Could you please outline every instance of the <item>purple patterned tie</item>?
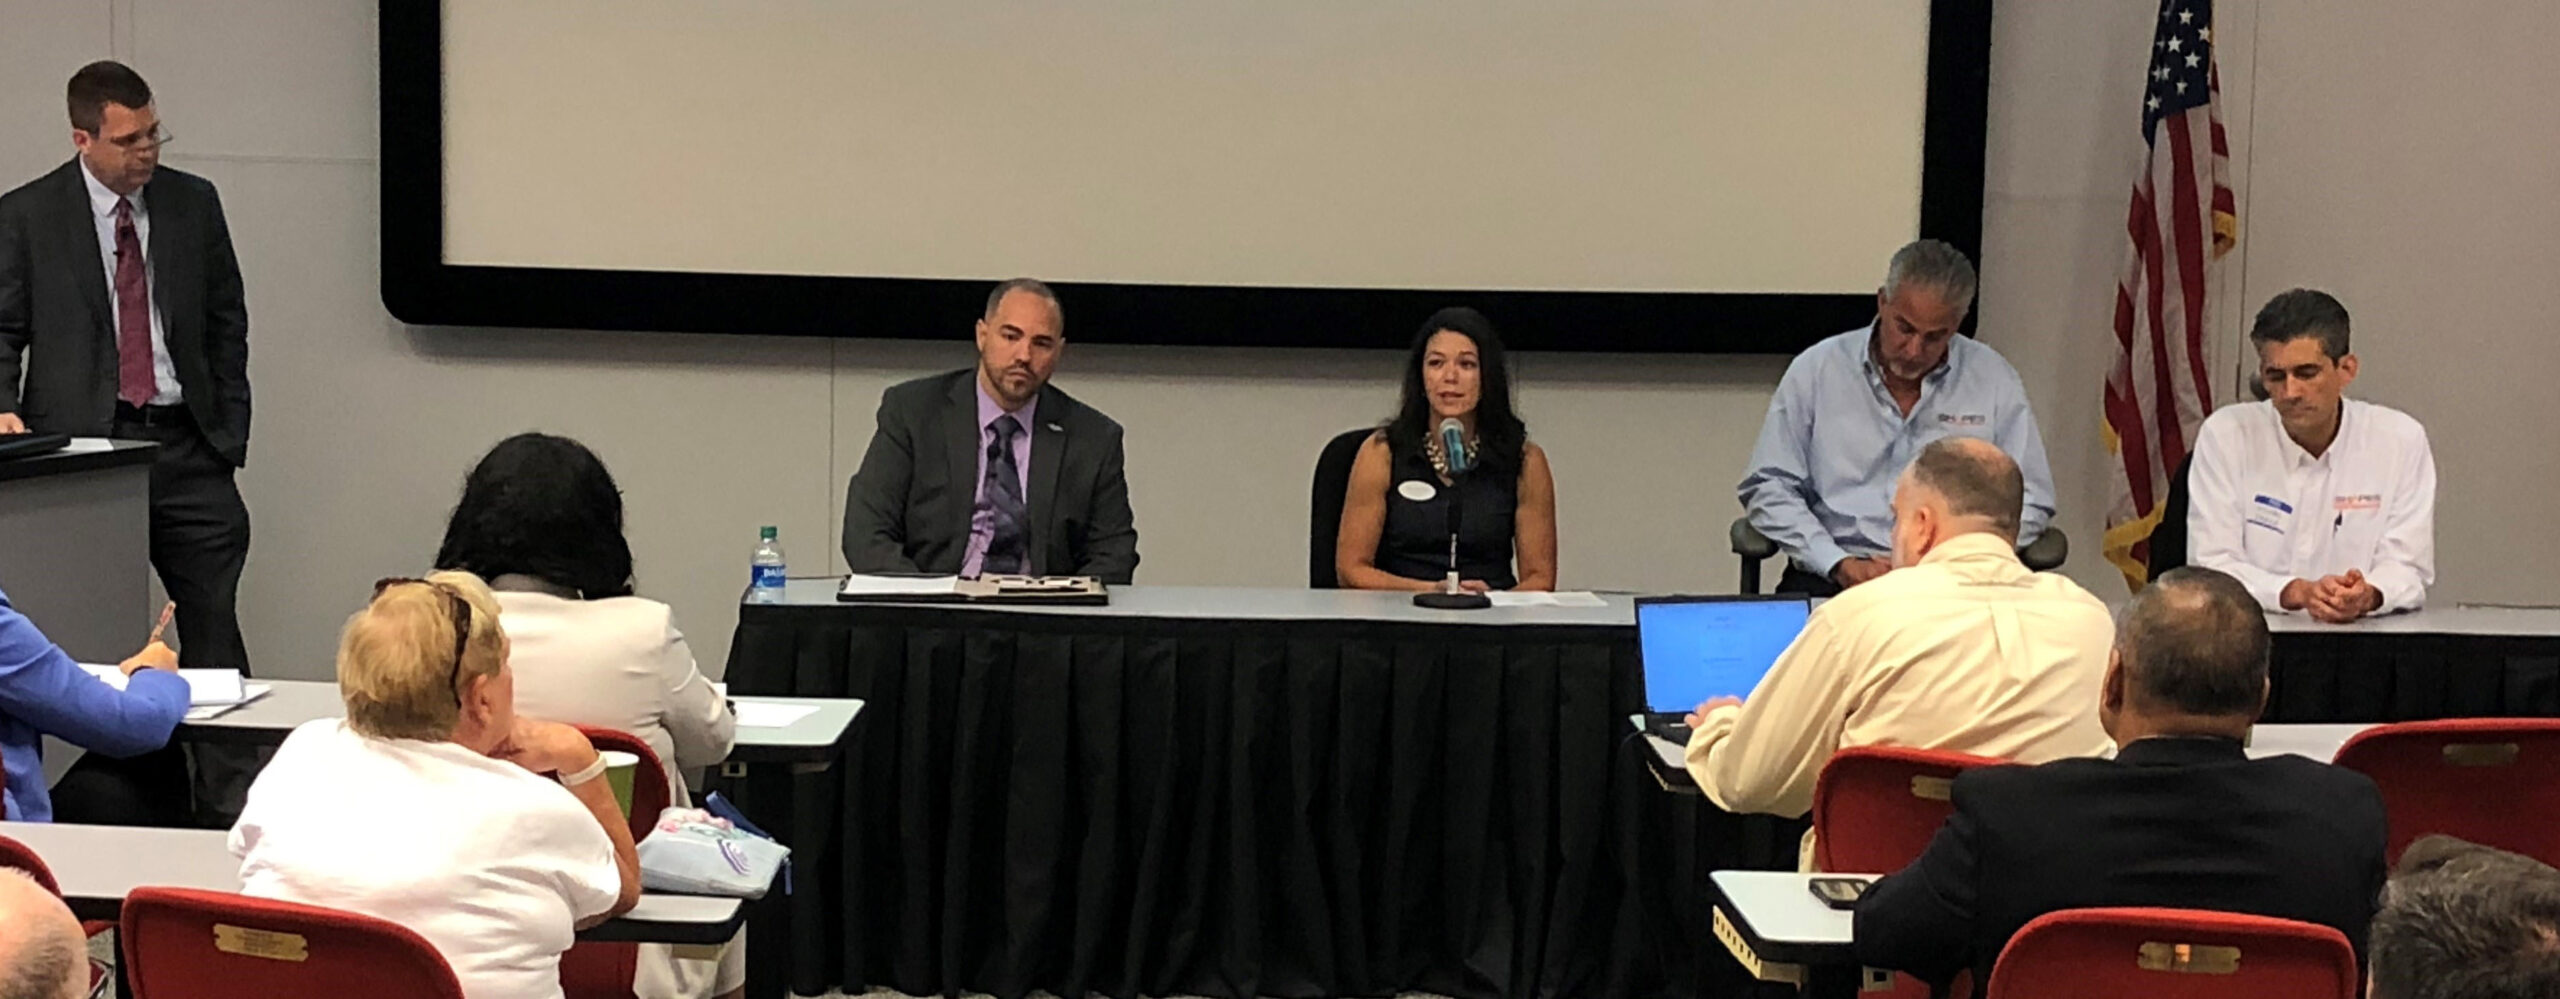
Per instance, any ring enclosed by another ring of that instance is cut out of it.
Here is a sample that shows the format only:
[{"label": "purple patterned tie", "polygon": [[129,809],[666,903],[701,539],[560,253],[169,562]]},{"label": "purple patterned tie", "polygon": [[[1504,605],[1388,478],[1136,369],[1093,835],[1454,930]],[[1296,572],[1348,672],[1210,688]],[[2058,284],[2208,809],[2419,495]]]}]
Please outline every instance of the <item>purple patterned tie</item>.
[{"label": "purple patterned tie", "polygon": [[992,531],[981,568],[982,574],[1020,574],[1028,571],[1024,540],[1025,505],[1012,445],[1015,437],[1023,432],[1021,424],[1010,414],[1000,416],[989,425],[995,439],[987,451],[982,494],[991,514]]},{"label": "purple patterned tie", "polygon": [[137,407],[147,405],[157,392],[150,329],[150,312],[144,254],[132,216],[131,200],[119,197],[115,212],[116,265],[113,284],[116,298],[119,400]]}]

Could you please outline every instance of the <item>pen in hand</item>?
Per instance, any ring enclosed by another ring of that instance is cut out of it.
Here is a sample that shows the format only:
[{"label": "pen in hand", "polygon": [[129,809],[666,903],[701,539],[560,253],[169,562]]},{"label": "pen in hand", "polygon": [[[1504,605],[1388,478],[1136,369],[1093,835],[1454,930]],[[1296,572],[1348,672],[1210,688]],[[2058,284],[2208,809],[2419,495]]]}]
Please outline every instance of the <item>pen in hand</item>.
[{"label": "pen in hand", "polygon": [[162,642],[165,631],[172,621],[174,613],[174,601],[164,603],[164,607],[150,633],[146,644]]}]

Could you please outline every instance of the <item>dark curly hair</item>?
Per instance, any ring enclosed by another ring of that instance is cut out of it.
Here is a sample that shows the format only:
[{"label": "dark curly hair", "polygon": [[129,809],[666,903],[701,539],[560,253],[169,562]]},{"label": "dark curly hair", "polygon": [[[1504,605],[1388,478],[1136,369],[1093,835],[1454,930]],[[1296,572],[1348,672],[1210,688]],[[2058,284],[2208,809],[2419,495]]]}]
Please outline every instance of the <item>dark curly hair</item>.
[{"label": "dark curly hair", "polygon": [[493,447],[469,473],[434,563],[436,568],[467,571],[489,580],[513,572],[577,591],[585,600],[633,594],[633,559],[623,533],[624,513],[620,490],[600,460],[587,447],[569,438],[529,432],[510,437]]},{"label": "dark curly hair", "polygon": [[1424,383],[1423,367],[1430,339],[1443,329],[1467,337],[1477,348],[1479,368],[1479,393],[1474,425],[1480,444],[1479,464],[1490,472],[1508,476],[1517,475],[1522,466],[1527,434],[1523,423],[1514,412],[1505,349],[1491,322],[1476,309],[1452,306],[1435,312],[1423,323],[1414,338],[1403,373],[1399,413],[1382,427],[1392,448],[1399,453],[1420,453],[1435,423]]}]

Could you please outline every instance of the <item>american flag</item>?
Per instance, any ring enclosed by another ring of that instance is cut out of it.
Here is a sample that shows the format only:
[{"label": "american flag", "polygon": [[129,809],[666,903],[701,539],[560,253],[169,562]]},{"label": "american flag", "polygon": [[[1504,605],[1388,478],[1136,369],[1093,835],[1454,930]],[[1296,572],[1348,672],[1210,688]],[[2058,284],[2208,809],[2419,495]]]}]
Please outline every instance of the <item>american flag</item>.
[{"label": "american flag", "polygon": [[2148,538],[2160,519],[2170,474],[2185,460],[2196,429],[2212,409],[2209,380],[2210,301],[2218,283],[2215,262],[2237,242],[2236,208],[2228,182],[2228,142],[2215,105],[2218,93],[2211,0],[2163,0],[2150,55],[2141,122],[2147,148],[2145,168],[2133,187],[2127,220],[2130,254],[2119,282],[2113,324],[2117,352],[2104,391],[2104,441],[2109,452],[2113,495],[2102,549],[2135,589],[2147,582]]}]

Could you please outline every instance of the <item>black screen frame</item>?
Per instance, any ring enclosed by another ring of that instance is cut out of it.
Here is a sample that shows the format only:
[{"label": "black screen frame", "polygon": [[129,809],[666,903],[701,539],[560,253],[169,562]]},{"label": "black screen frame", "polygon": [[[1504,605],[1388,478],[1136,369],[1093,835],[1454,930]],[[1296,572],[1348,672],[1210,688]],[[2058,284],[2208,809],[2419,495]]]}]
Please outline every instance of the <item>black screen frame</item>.
[{"label": "black screen frame", "polygon": [[[454,265],[444,261],[441,4],[435,0],[379,0],[381,183],[381,298],[393,317],[413,325],[911,339],[948,339],[978,314],[989,281]],[[1874,317],[1871,294],[1811,294],[1297,288],[1060,282],[1077,342],[1155,345],[1351,348],[1401,347],[1422,317],[1447,304],[1472,304],[1497,320],[1511,349],[1673,354],[1788,354]],[[1992,0],[1931,0],[1919,235],[1945,240],[1980,261]]]}]

